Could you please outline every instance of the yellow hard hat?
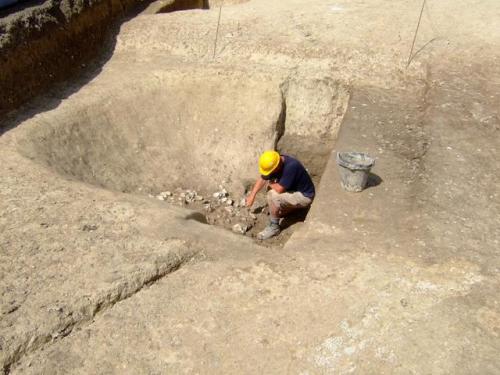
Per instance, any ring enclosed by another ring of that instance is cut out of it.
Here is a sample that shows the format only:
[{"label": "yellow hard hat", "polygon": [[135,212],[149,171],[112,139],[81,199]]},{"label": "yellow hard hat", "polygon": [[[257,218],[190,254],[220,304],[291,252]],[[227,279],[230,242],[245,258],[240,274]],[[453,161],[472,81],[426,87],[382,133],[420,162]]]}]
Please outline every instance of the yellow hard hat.
[{"label": "yellow hard hat", "polygon": [[268,150],[261,155],[259,159],[259,171],[261,175],[266,176],[270,175],[274,171],[275,171],[278,166],[280,162],[280,154],[277,152],[272,150]]}]

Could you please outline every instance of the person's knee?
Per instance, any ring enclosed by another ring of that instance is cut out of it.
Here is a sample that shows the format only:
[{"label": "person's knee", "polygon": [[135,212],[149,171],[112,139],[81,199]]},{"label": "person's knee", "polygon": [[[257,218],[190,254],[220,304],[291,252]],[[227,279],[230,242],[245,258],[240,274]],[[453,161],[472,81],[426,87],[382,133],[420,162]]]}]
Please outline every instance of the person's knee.
[{"label": "person's knee", "polygon": [[278,193],[272,189],[268,191],[267,196],[267,201],[270,207],[271,205],[279,207],[279,193]]},{"label": "person's knee", "polygon": [[266,196],[268,203],[271,202],[273,195],[274,189],[273,191],[272,189],[268,191]]},{"label": "person's knee", "polygon": [[271,199],[279,195],[279,193],[277,193],[274,189],[270,189],[267,193],[267,198],[270,199]]},{"label": "person's knee", "polygon": [[280,217],[280,205],[279,196],[280,194],[273,190],[269,190],[267,194],[267,198],[269,210],[272,216],[276,217]]}]

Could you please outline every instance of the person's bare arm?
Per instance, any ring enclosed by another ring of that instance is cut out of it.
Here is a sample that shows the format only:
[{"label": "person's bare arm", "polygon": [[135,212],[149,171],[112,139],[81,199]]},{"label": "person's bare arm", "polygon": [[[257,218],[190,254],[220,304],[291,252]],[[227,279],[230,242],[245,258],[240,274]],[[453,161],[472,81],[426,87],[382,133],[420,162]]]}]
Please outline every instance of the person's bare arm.
[{"label": "person's bare arm", "polygon": [[268,182],[260,177],[259,177],[253,187],[252,190],[246,199],[246,206],[250,208],[253,204],[255,200],[255,198],[257,194],[267,183]]},{"label": "person's bare arm", "polygon": [[269,184],[270,188],[274,190],[278,193],[280,194],[285,192],[286,190],[283,186],[276,182],[273,182]]}]

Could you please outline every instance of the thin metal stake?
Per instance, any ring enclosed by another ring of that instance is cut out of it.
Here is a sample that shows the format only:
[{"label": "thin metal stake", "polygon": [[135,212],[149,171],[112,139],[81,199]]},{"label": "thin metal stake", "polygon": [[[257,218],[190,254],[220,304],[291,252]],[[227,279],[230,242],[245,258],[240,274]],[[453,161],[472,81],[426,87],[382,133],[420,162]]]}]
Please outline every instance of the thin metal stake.
[{"label": "thin metal stake", "polygon": [[408,60],[406,68],[408,68],[409,64],[410,64],[414,48],[418,32],[422,17],[423,11],[425,6],[426,0],[423,0],[421,9],[419,17],[417,26],[415,32],[411,49],[408,59]]},{"label": "thin metal stake", "polygon": [[217,27],[215,39],[214,43],[213,58],[214,59],[215,59],[216,53],[217,44],[218,38],[219,29],[221,17],[222,9],[222,5],[221,3],[219,10],[219,14]]}]

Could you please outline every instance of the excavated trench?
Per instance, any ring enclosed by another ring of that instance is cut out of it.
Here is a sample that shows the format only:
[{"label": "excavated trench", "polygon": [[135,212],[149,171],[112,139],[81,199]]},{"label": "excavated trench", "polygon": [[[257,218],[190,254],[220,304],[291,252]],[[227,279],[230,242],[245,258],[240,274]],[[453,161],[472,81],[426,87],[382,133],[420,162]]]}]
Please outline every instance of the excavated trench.
[{"label": "excavated trench", "polygon": [[[207,9],[221,5],[232,5],[246,2],[249,0],[158,0],[153,2],[136,0],[107,0],[91,2],[85,1],[59,0],[61,1],[23,2],[0,10],[0,95],[0,130],[4,126],[1,122],[6,114],[61,82],[78,77],[84,80],[93,74],[92,69],[99,69],[100,60],[106,60],[113,47],[119,26],[123,21],[140,13],[164,13],[194,9]],[[21,79],[24,85],[18,85]]]},{"label": "excavated trench", "polygon": [[[334,143],[335,135],[343,115],[348,98],[344,88],[331,81],[320,81],[304,84],[297,82],[283,86],[269,81],[246,77],[208,77],[204,74],[179,77],[179,73],[171,72],[162,77],[144,78],[110,94],[103,92],[103,98],[93,96],[74,103],[69,101],[59,109],[36,117],[35,123],[27,126],[18,147],[21,153],[67,177],[117,192],[148,195],[152,198],[200,212],[201,221],[231,229],[242,234],[253,236],[265,226],[267,219],[264,192],[259,198],[253,210],[245,208],[242,201],[257,176],[256,161],[263,150],[275,147],[282,152],[298,157],[308,169],[317,186]],[[273,244],[285,242],[291,232],[288,228]],[[327,85],[329,97],[321,98],[313,96],[326,93],[320,87]],[[304,220],[305,212],[292,219]],[[325,123],[307,124],[305,120]]]},{"label": "excavated trench", "polygon": [[[198,77],[186,85],[186,80],[158,83],[156,76],[141,80],[133,87],[111,89],[100,98],[93,97],[62,110],[56,110],[40,117],[42,125],[29,130],[19,147],[22,153],[66,176],[106,189],[128,193],[143,194],[198,211],[208,224],[220,225],[247,235],[255,235],[267,222],[264,193],[258,199],[255,210],[250,212],[241,201],[256,178],[256,161],[263,150],[273,148],[298,157],[310,170],[314,180],[318,182],[333,142],[335,130],[331,128],[331,119],[325,120],[324,129],[318,132],[301,121],[313,111],[307,107],[315,106],[327,87],[325,98],[338,104],[342,98],[331,94],[331,90],[337,91],[337,84],[319,82],[320,89],[316,94],[316,87],[278,82],[257,81],[252,77],[221,82],[224,78],[209,80],[204,76]],[[152,3],[144,13],[161,13],[239,4],[249,0],[160,0]],[[92,14],[95,10],[90,7],[85,14]],[[340,117],[339,112],[333,111],[333,117]]]},{"label": "excavated trench", "polygon": [[[238,203],[257,175],[256,162],[261,151],[272,147],[301,159],[318,185],[335,140],[336,133],[345,112],[349,96],[345,88],[334,80],[273,80],[267,75],[250,74],[244,75],[226,71],[214,72],[187,70],[183,72],[176,70],[131,77],[119,87],[110,87],[114,79],[100,83],[69,98],[56,109],[39,114],[22,124],[16,131],[17,146],[21,154],[69,179],[119,193],[150,195],[155,202],[168,208],[170,204],[180,205],[188,209],[186,217],[202,217],[201,221],[231,229],[236,225],[252,224],[245,235],[254,236],[267,223],[266,208],[253,213],[245,208],[238,207]],[[33,346],[21,338],[17,350],[8,360],[4,370],[8,372],[9,366],[21,356],[38,348],[52,337],[40,334]],[[294,227],[292,226],[264,245],[277,246],[285,243]],[[293,220],[305,218],[298,215]]]}]

